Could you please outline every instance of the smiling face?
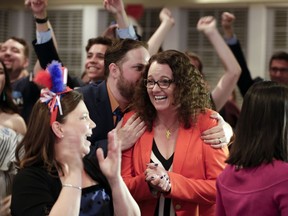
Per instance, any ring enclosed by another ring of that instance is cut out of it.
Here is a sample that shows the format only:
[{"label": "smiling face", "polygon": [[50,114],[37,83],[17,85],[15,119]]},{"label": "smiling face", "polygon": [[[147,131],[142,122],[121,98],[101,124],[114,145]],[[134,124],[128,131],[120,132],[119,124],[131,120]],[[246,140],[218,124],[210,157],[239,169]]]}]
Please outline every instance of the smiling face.
[{"label": "smiling face", "polygon": [[0,61],[1,59],[4,63],[7,69],[10,73],[13,72],[18,71],[20,72],[28,66],[29,62],[28,58],[25,55],[25,47],[20,43],[12,39],[9,39],[2,44],[1,43],[0,56]]},{"label": "smiling face", "polygon": [[72,145],[84,156],[89,153],[90,149],[90,142],[86,138],[92,135],[92,129],[96,126],[94,122],[90,119],[89,114],[89,113],[86,106],[82,100],[81,100],[74,110],[67,115],[63,124],[62,125],[63,135],[63,139],[67,139],[67,143],[68,142]]},{"label": "smiling face", "polygon": [[88,76],[90,80],[94,81],[103,80],[104,78],[104,56],[107,49],[107,46],[102,44],[93,44],[89,50],[88,50],[86,59],[85,64],[85,69]]},{"label": "smiling face", "polygon": [[[175,110],[173,92],[174,94],[175,84],[171,83],[168,88],[160,88],[158,84],[154,83],[156,84],[151,88],[147,88],[147,91],[151,102],[157,111],[158,112]],[[151,65],[148,72],[147,79],[147,80],[152,82],[155,81],[160,82],[158,81],[167,82],[170,80],[173,80],[173,74],[171,68],[166,64],[160,64],[155,61]]]}]

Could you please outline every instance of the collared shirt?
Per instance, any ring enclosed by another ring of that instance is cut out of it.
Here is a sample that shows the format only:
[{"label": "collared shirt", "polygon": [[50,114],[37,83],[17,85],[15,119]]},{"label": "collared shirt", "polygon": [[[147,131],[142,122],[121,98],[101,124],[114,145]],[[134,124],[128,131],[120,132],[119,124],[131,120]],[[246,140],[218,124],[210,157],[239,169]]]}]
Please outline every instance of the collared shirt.
[{"label": "collared shirt", "polygon": [[[122,108],[121,109],[119,104],[113,95],[108,85],[107,84],[106,82],[107,90],[108,94],[111,107],[112,113],[119,107],[121,111],[124,113],[128,112],[130,109],[131,105],[129,105],[123,109]],[[116,116],[113,116],[114,123],[116,123]]]},{"label": "collared shirt", "polygon": [[[116,32],[118,37],[123,39],[128,38],[136,40],[138,39],[135,31],[134,27],[130,24],[128,28],[118,29],[116,29]],[[50,28],[49,30],[44,32],[40,32],[36,31],[37,44],[43,44],[47,42],[52,38],[52,34]]]},{"label": "collared shirt", "polygon": [[[108,94],[111,107],[112,112],[113,112],[119,107],[119,103],[117,102],[110,89],[108,85],[107,84],[106,82],[107,90]],[[116,121],[116,116],[113,116],[113,120],[115,124]]]}]

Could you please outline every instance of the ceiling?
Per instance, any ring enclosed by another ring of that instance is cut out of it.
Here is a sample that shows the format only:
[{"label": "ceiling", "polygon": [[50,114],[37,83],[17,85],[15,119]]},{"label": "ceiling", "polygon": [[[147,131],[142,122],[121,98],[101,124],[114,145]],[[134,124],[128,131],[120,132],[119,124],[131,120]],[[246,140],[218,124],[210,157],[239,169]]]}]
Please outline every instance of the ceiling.
[{"label": "ceiling", "polygon": [[[168,6],[191,6],[196,5],[207,6],[213,4],[223,4],[227,5],[231,4],[236,5],[234,4],[241,5],[246,5],[255,3],[257,4],[282,3],[286,3],[287,5],[287,0],[156,0],[158,1],[152,0],[125,0],[125,4],[142,4],[147,7],[151,7],[155,6],[159,7]],[[76,5],[87,4],[93,4],[102,5],[102,0],[49,0],[49,5],[51,6],[68,5],[78,4]],[[2,8],[24,8],[23,4],[24,0],[0,0],[1,1],[0,6]]]}]

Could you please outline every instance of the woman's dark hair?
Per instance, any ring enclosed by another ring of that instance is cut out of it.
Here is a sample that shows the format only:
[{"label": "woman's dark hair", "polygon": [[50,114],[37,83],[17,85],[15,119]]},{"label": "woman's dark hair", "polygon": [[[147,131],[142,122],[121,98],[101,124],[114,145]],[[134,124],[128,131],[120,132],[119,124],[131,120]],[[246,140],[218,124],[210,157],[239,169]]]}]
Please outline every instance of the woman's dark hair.
[{"label": "woman's dark hair", "polygon": [[104,45],[108,47],[110,47],[112,45],[113,41],[113,40],[107,37],[104,37],[100,36],[98,37],[89,39],[85,48],[87,54],[88,52],[93,45],[98,44]]},{"label": "woman's dark hair", "polygon": [[153,122],[156,116],[156,111],[149,98],[146,87],[144,84],[144,79],[147,79],[149,69],[152,63],[155,62],[168,65],[171,69],[173,74],[173,79],[176,86],[174,93],[174,102],[176,107],[178,107],[178,117],[180,122],[183,123],[185,128],[189,128],[196,123],[198,114],[201,112],[205,112],[205,109],[211,107],[209,92],[201,74],[190,62],[189,58],[184,53],[174,50],[169,50],[155,54],[151,57],[135,92],[133,106],[145,122],[149,131],[151,131]]},{"label": "woman's dark hair", "polygon": [[236,129],[236,137],[235,141],[232,145],[230,155],[226,162],[229,164],[245,168],[260,166],[263,163],[270,163],[276,160],[288,161],[287,147],[288,141],[287,137],[288,100],[288,87],[272,81],[262,81],[254,84],[245,95],[240,115]]},{"label": "woman's dark hair", "polygon": [[5,84],[0,96],[0,108],[3,112],[12,114],[14,113],[18,113],[18,109],[14,102],[13,103],[12,94],[12,89],[11,87],[9,75],[5,66],[3,62],[1,60],[0,63],[3,67],[5,79]]}]

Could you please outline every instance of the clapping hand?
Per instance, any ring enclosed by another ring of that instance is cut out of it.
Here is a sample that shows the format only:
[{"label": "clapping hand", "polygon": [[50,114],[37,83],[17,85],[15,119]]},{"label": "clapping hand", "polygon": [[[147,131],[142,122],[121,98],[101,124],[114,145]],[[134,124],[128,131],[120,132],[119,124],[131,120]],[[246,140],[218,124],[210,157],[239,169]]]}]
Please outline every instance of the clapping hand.
[{"label": "clapping hand", "polygon": [[167,171],[161,166],[160,166],[156,163],[149,163],[144,173],[145,175],[145,180],[150,186],[151,187],[156,190],[163,193],[166,193],[170,191],[171,187],[170,179]]},{"label": "clapping hand", "polygon": [[108,133],[108,151],[107,156],[108,157],[104,158],[104,154],[102,149],[100,148],[97,149],[96,153],[97,159],[98,157],[99,165],[101,170],[108,180],[111,186],[114,182],[116,185],[118,181],[119,183],[119,178],[121,178],[120,170],[121,168],[121,147],[117,137],[117,132],[115,131],[119,130],[120,125],[116,127],[116,128]]}]

